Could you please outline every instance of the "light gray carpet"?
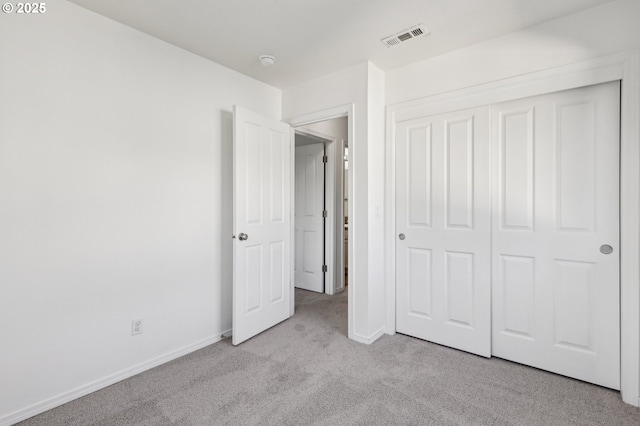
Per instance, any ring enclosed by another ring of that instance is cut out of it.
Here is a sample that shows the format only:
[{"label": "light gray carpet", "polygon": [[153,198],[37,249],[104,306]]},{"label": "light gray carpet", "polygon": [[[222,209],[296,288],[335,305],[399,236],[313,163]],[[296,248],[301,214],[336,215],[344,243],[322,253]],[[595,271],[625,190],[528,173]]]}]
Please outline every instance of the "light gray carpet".
[{"label": "light gray carpet", "polygon": [[432,425],[640,425],[640,410],[622,402],[617,392],[498,359],[486,359],[402,335],[384,336],[372,345],[367,346],[347,340],[347,312],[346,293],[334,297],[296,290],[296,316],[237,347],[233,347],[228,339],[25,421],[21,425],[258,425],[340,425],[344,424],[381,425],[415,424]]}]

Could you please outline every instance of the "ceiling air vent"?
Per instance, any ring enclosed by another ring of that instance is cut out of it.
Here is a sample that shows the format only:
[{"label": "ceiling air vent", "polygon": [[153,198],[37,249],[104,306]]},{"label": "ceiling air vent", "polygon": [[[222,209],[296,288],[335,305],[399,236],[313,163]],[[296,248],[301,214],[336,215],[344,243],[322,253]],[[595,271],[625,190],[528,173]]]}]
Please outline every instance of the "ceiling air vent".
[{"label": "ceiling air vent", "polygon": [[425,36],[429,34],[429,31],[425,28],[423,24],[419,24],[395,34],[381,39],[382,43],[389,47],[395,46],[401,43],[414,38],[421,36]]}]

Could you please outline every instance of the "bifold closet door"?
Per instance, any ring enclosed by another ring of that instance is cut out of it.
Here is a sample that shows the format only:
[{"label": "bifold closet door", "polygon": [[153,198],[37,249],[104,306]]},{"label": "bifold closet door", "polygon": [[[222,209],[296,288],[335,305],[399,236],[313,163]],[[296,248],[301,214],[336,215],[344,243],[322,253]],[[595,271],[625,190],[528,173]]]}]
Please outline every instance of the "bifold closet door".
[{"label": "bifold closet door", "polygon": [[491,114],[494,174],[493,187],[492,260],[493,277],[492,298],[493,312],[492,353],[496,356],[615,389],[620,388],[619,260],[619,82],[614,82],[493,105]]},{"label": "bifold closet door", "polygon": [[483,107],[396,123],[396,239],[397,331],[406,334],[484,356],[490,356],[490,222],[490,160],[489,107]]}]

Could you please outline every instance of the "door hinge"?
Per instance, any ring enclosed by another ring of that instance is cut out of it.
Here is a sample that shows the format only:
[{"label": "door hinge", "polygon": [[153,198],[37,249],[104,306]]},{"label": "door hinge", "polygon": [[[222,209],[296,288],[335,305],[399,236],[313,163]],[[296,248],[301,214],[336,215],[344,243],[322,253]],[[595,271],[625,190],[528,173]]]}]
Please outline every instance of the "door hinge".
[{"label": "door hinge", "polygon": [[327,155],[323,155],[322,159],[323,163],[328,163],[328,157]]},{"label": "door hinge", "polygon": [[322,215],[323,218],[327,218],[328,216],[328,212],[327,210],[323,210]]},{"label": "door hinge", "polygon": [[327,265],[323,265],[322,267],[322,271],[324,272],[328,272],[328,268]]}]

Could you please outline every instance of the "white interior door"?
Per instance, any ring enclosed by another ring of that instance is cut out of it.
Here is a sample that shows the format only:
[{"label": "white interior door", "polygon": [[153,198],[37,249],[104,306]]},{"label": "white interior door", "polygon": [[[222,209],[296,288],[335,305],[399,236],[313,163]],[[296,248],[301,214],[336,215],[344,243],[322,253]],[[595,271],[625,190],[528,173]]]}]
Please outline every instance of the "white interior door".
[{"label": "white interior door", "polygon": [[324,293],[324,274],[323,270],[324,258],[324,220],[323,216],[324,206],[324,144],[317,143],[295,147],[295,252],[294,277],[295,287],[316,292]]},{"label": "white interior door", "polygon": [[498,104],[492,107],[493,147],[495,169],[493,209],[493,355],[616,389],[620,388],[619,266],[619,83],[615,82]]},{"label": "white interior door", "polygon": [[234,193],[233,197],[234,219],[233,294],[233,344],[236,345],[290,317],[291,189],[291,155],[292,151],[290,126],[284,123],[268,119],[239,107],[234,107],[234,140],[233,177]]},{"label": "white interior door", "polygon": [[398,123],[396,129],[396,286],[397,293],[396,324],[398,332],[485,356],[490,356],[490,301],[490,224],[490,154],[489,107],[482,107]]}]

